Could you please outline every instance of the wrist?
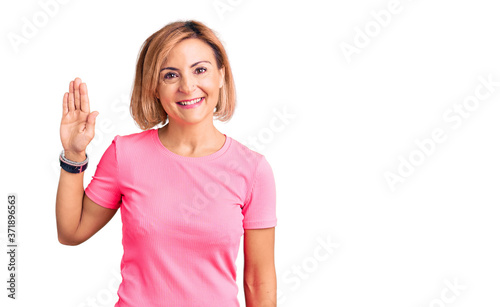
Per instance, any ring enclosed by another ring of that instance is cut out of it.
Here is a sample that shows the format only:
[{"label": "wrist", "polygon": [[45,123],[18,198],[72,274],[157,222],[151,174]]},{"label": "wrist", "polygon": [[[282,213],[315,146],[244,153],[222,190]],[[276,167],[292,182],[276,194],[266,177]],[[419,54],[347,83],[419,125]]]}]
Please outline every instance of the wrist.
[{"label": "wrist", "polygon": [[84,152],[76,152],[63,150],[65,158],[75,162],[82,162],[86,160],[86,153]]},{"label": "wrist", "polygon": [[[85,159],[82,161],[79,156],[81,154],[79,153],[74,156],[71,156],[72,152],[65,153],[63,149],[59,157],[60,162],[60,166],[66,171],[70,173],[81,173],[86,170],[89,161],[88,157],[85,152]],[[66,156],[66,154],[69,154],[69,157]]]}]

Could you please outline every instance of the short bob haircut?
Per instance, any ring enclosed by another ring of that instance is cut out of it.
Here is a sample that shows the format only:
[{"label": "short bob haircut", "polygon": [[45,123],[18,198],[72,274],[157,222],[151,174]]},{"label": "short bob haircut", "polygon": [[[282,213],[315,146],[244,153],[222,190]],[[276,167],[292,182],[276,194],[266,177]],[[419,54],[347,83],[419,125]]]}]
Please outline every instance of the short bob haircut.
[{"label": "short bob haircut", "polygon": [[166,124],[168,116],[156,95],[157,87],[160,81],[160,72],[161,66],[167,58],[169,53],[175,45],[184,40],[190,38],[196,38],[201,40],[208,44],[212,49],[216,60],[218,69],[224,68],[224,84],[219,90],[219,97],[213,116],[220,121],[229,121],[233,115],[236,105],[236,98],[235,87],[228,57],[222,44],[214,32],[202,23],[194,20],[187,21],[177,21],[168,24],[150,36],[143,44],[137,61],[136,72],[131,99],[130,111],[134,120],[142,130],[147,130],[156,126]]}]

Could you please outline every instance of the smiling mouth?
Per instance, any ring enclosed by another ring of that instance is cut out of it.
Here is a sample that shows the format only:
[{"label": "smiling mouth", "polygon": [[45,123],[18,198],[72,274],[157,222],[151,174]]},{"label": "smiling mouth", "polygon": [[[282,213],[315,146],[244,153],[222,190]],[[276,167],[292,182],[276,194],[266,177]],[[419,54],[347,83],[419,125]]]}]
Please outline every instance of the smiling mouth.
[{"label": "smiling mouth", "polygon": [[177,102],[177,104],[184,105],[189,105],[197,103],[204,99],[204,97],[199,97],[201,98],[198,98],[190,100],[185,100]]}]

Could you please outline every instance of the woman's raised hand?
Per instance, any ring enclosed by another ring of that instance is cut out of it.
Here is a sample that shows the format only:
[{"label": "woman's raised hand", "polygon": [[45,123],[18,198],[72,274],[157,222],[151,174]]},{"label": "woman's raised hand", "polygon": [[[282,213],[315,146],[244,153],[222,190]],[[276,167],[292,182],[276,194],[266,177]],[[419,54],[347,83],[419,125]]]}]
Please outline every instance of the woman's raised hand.
[{"label": "woman's raised hand", "polygon": [[69,92],[64,93],[63,104],[63,112],[60,130],[60,136],[65,155],[68,159],[79,162],[85,160],[85,151],[87,146],[94,137],[95,131],[95,126],[96,118],[99,113],[96,111],[90,113],[88,94],[86,84],[81,82],[81,78],[77,78],[69,84]]}]

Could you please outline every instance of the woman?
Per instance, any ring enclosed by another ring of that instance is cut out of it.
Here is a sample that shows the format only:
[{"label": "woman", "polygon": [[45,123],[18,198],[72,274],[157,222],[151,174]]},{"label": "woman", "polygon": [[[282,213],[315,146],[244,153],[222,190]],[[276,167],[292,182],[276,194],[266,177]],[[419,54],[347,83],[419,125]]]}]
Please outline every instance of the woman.
[{"label": "woman", "polygon": [[[131,112],[135,122],[145,131],[124,136],[117,135],[103,155],[87,188],[83,190],[83,175],[88,159],[84,150],[93,137],[97,111],[90,113],[87,86],[78,78],[70,82],[69,91],[63,97],[63,115],[60,134],[63,148],[60,158],[62,170],[57,194],[56,211],[59,242],[66,245],[78,245],[89,239],[109,221],[120,207],[123,226],[123,241],[124,252],[121,264],[122,281],[118,290],[119,299],[115,306],[238,306],[235,262],[242,234],[244,238],[244,290],[246,306],[276,306],[276,276],[274,262],[274,229],[277,221],[275,211],[276,193],[272,170],[265,157],[217,130],[213,124],[214,117],[226,121],[230,119],[235,109],[235,91],[229,62],[224,48],[213,32],[200,22],[188,21],[168,24],[148,38],[143,45],[138,60],[131,102]],[[157,130],[152,127],[164,123],[169,122]]]}]

